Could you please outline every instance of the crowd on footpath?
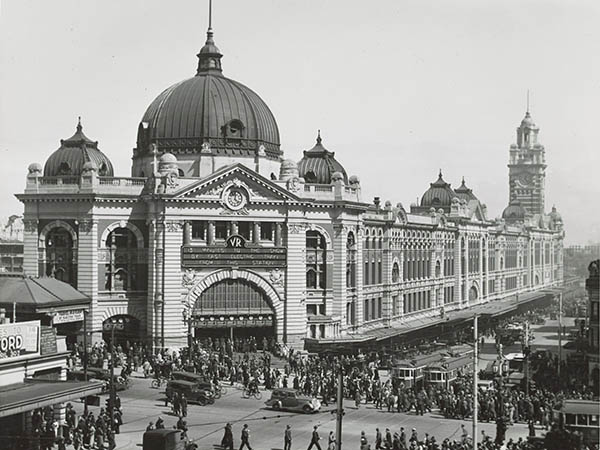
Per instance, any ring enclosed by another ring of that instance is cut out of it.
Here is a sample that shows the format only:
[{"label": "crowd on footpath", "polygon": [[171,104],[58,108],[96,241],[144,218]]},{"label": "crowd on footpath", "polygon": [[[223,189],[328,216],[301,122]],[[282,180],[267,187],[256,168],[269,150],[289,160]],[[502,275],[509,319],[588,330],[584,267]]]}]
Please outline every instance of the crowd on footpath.
[{"label": "crowd on footpath", "polygon": [[101,408],[97,415],[90,411],[84,411],[79,417],[71,403],[66,404],[65,421],[61,426],[55,418],[55,412],[51,406],[34,410],[31,417],[31,432],[25,433],[12,441],[14,450],[48,450],[52,449],[65,450],[70,447],[76,450],[113,450],[116,446],[115,435],[120,433],[120,427],[123,423],[121,405],[118,394],[115,398],[114,421],[110,413],[111,404],[109,399],[106,408]]}]

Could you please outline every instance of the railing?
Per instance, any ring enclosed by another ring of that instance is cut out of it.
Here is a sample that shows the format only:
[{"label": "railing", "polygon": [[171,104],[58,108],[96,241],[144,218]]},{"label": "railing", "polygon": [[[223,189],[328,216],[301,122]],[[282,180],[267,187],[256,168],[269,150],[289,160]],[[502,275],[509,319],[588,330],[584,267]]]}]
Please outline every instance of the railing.
[{"label": "railing", "polygon": [[99,185],[124,186],[144,186],[147,178],[139,177],[99,177]]},{"label": "railing", "polygon": [[37,177],[39,184],[44,185],[79,185],[80,178],[75,176],[56,176],[52,177]]}]

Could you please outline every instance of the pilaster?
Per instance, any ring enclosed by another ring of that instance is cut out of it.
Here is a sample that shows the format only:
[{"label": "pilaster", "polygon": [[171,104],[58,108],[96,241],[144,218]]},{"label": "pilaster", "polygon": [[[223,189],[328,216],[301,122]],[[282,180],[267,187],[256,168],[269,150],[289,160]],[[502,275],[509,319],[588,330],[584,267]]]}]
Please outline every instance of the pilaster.
[{"label": "pilaster", "polygon": [[289,220],[287,224],[287,271],[286,290],[284,310],[284,317],[277,320],[284,320],[284,333],[282,337],[283,342],[295,348],[303,348],[303,340],[307,332],[307,322],[305,301],[306,297],[306,223],[296,220]]},{"label": "pilaster", "polygon": [[163,280],[164,278],[163,312],[161,312],[163,321],[161,333],[164,333],[164,346],[168,348],[177,348],[187,346],[187,328],[183,320],[182,289],[181,250],[183,242],[183,221],[169,220],[165,222],[164,231],[164,269]]},{"label": "pilaster", "polygon": [[[97,331],[102,330],[102,317],[100,313],[98,301],[98,225],[97,221],[91,218],[80,220],[78,227],[78,242],[77,257],[78,261],[77,282],[78,290],[89,296],[91,299],[90,309],[87,315],[87,329]],[[89,342],[99,342],[102,338],[102,334],[98,332],[90,334]]]},{"label": "pilaster", "polygon": [[347,227],[341,224],[334,224],[333,249],[334,256],[333,271],[333,300],[326,305],[326,310],[330,315],[340,318],[342,324],[346,323],[346,277],[347,253],[347,243],[348,231]]},{"label": "pilaster", "polygon": [[24,240],[24,252],[23,269],[25,274],[29,276],[39,276],[38,269],[39,260],[38,251],[38,219],[30,218],[26,215],[23,220],[24,226],[23,238]]}]

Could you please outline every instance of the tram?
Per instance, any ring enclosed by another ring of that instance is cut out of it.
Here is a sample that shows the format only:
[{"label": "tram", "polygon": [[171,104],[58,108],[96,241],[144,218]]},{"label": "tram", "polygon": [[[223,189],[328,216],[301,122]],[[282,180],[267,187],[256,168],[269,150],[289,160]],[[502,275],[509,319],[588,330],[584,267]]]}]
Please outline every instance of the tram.
[{"label": "tram", "polygon": [[425,368],[425,382],[430,385],[441,385],[447,388],[460,376],[465,375],[467,372],[472,370],[473,364],[473,358],[469,355],[464,355],[462,356],[453,357],[431,364]]},{"label": "tram", "polygon": [[441,361],[443,357],[441,353],[437,352],[426,355],[420,355],[410,360],[402,360],[397,362],[391,370],[391,377],[396,379],[405,385],[405,387],[414,387],[419,388],[423,386],[425,381],[425,369],[430,365]]},{"label": "tram", "polygon": [[581,433],[585,444],[597,444],[600,439],[600,402],[591,400],[584,400],[572,399],[570,400],[565,400],[553,408],[554,419],[562,426],[569,431]]}]

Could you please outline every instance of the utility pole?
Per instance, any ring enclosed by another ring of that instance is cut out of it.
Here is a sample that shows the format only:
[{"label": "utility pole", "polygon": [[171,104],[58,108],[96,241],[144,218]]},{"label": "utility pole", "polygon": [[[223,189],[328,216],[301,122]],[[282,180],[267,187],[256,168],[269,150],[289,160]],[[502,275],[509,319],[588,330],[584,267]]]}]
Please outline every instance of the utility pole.
[{"label": "utility pole", "polygon": [[477,449],[477,434],[478,422],[477,424],[478,416],[478,319],[477,315],[474,315],[474,324],[473,328],[474,338],[473,369],[473,421],[472,425],[473,429],[472,435],[473,445],[473,449]]},{"label": "utility pole", "polygon": [[342,450],[342,420],[344,412],[343,407],[343,373],[342,366],[340,363],[338,374],[337,398],[336,431],[336,450]]},{"label": "utility pole", "polygon": [[529,323],[527,320],[525,323],[524,346],[523,345],[524,361],[525,382],[526,382],[525,388],[525,392],[527,397],[529,396],[529,335],[530,331],[529,327]]},{"label": "utility pole", "polygon": [[[82,357],[83,361],[84,381],[87,382],[88,380],[88,364],[87,341],[87,311],[85,308],[83,311],[83,346],[84,348]],[[87,417],[88,409],[88,401],[86,396],[84,403],[84,412]]]}]

